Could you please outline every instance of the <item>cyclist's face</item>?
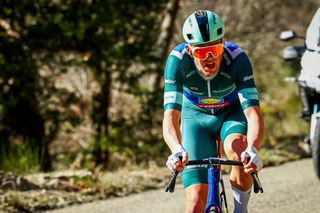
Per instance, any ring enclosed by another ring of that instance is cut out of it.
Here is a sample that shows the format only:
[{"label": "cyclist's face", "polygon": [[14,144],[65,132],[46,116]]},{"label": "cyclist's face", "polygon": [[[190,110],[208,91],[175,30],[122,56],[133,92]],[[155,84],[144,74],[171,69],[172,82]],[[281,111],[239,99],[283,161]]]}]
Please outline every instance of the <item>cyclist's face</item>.
[{"label": "cyclist's face", "polygon": [[[221,64],[222,58],[222,54],[215,56],[210,52],[208,52],[207,57],[204,59],[199,58],[197,57],[193,57],[194,59],[194,61],[201,74],[205,77],[211,77],[216,74],[219,70]],[[192,48],[200,47],[204,47],[208,46],[217,45],[222,43],[222,39],[216,41],[208,43],[209,44],[196,45],[192,45]],[[192,52],[190,50],[189,52],[192,56]]]}]

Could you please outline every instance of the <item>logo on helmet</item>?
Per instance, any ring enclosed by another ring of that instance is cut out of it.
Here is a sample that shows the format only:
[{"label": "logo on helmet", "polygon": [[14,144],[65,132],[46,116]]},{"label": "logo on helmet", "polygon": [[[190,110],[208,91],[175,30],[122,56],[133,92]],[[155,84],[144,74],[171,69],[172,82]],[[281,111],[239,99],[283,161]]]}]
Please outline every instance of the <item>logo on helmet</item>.
[{"label": "logo on helmet", "polygon": [[188,19],[190,27],[192,28],[192,20],[190,16],[189,19]]},{"label": "logo on helmet", "polygon": [[216,17],[214,16],[211,18],[213,19],[213,23],[216,24],[217,24]]}]

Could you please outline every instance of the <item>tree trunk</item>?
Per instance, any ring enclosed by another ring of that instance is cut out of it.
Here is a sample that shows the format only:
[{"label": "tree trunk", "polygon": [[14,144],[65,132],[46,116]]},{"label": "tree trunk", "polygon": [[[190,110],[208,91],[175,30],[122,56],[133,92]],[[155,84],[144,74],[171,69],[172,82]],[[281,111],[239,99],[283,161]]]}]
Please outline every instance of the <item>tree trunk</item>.
[{"label": "tree trunk", "polygon": [[[166,59],[169,49],[171,40],[172,40],[174,29],[174,25],[177,15],[179,8],[179,0],[170,0],[167,5],[167,7],[162,24],[161,29],[161,33],[156,44],[158,51],[156,52],[157,56],[161,62]],[[162,76],[163,72],[158,72],[156,78],[154,85],[154,91],[158,91],[160,89]]]},{"label": "tree trunk", "polygon": [[[101,65],[98,65],[97,70],[97,74],[101,83],[101,90],[99,94],[95,98],[96,107],[93,107],[93,117],[94,121],[97,125],[96,145],[93,152],[95,160],[96,165],[104,165],[106,166],[109,160],[110,154],[108,149],[106,148],[108,144],[102,146],[102,143],[107,143],[109,136],[109,126],[110,122],[109,115],[109,111],[111,96],[111,83],[112,81],[111,76],[111,72],[108,70],[102,70]],[[100,60],[97,64],[101,64]]]}]

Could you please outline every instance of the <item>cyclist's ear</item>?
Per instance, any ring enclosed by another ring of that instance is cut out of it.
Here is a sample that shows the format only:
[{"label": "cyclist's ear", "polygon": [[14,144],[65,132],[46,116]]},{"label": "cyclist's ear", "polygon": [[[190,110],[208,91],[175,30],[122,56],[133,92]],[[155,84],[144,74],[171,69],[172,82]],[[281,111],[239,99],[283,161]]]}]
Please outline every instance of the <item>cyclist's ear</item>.
[{"label": "cyclist's ear", "polygon": [[192,50],[189,44],[186,44],[185,47],[186,52],[192,57],[193,57],[192,52]]}]

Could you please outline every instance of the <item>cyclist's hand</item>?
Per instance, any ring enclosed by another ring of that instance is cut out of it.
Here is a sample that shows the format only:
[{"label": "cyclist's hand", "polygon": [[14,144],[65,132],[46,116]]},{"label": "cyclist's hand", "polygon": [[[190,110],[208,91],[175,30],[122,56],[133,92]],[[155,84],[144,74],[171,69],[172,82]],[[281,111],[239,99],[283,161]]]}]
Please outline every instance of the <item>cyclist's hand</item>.
[{"label": "cyclist's hand", "polygon": [[180,145],[177,145],[175,149],[174,149],[172,153],[168,158],[167,163],[166,161],[166,166],[172,171],[176,171],[181,172],[184,168],[184,167],[188,161],[188,154],[183,147],[179,144]]},{"label": "cyclist's hand", "polygon": [[[263,166],[263,164],[260,158],[259,158],[257,149],[254,146],[250,145],[249,145],[245,151],[241,153],[241,161],[243,162],[244,166],[244,172],[249,173],[257,172],[261,170]],[[249,161],[248,163],[248,159],[250,159]]]}]

